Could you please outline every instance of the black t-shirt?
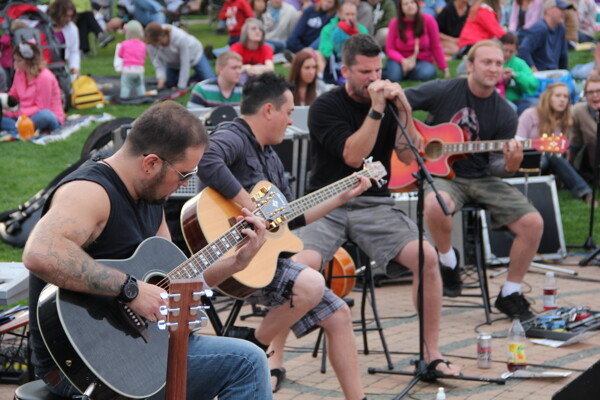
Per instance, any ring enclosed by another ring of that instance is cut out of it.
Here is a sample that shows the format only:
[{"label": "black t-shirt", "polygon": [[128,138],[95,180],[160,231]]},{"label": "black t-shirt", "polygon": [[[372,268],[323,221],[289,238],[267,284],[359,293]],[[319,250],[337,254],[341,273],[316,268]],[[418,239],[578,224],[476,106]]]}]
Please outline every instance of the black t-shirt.
[{"label": "black t-shirt", "polygon": [[[320,96],[314,101],[309,110],[308,125],[310,133],[311,155],[311,162],[312,166],[308,190],[313,191],[350,175],[358,170],[345,164],[343,157],[343,151],[346,140],[361,127],[371,107],[371,103],[359,103],[349,97],[343,85]],[[389,173],[390,170],[390,159],[394,146],[397,128],[394,120],[387,110],[382,120],[375,145],[370,155],[374,161],[381,161]],[[386,184],[379,188],[374,185],[362,195],[379,196],[390,195]]]},{"label": "black t-shirt", "polygon": [[[97,239],[84,250],[95,259],[125,259],[130,257],[138,246],[144,239],[156,235],[163,218],[163,209],[161,205],[151,205],[142,200],[134,201],[124,184],[114,170],[106,165],[94,162],[89,162],[62,180],[46,202],[43,212],[47,212],[52,198],[57,188],[68,182],[76,180],[85,180],[98,183],[105,189],[109,196],[111,208],[109,217],[103,231]],[[34,365],[41,367],[48,367],[53,365],[54,363],[42,340],[38,325],[36,312],[31,312],[29,316]],[[29,286],[29,308],[36,311],[39,295],[47,282],[30,273]]]},{"label": "black t-shirt", "polygon": [[[404,90],[413,110],[423,110],[429,112],[426,123],[432,125],[450,122],[459,125],[465,133],[465,137],[470,141],[487,140],[505,140],[515,137],[518,119],[515,112],[504,99],[495,92],[487,98],[480,98],[474,95],[468,88],[466,77],[447,80],[435,80]],[[489,152],[472,154],[467,157],[456,161],[453,165],[453,169],[457,176],[467,178],[480,177],[489,175]]]},{"label": "black t-shirt", "polygon": [[463,17],[459,16],[453,2],[448,2],[448,3],[437,16],[436,18],[439,28],[439,32],[455,38],[458,38],[464,25],[466,22],[469,12],[470,6],[467,6],[467,10]]}]

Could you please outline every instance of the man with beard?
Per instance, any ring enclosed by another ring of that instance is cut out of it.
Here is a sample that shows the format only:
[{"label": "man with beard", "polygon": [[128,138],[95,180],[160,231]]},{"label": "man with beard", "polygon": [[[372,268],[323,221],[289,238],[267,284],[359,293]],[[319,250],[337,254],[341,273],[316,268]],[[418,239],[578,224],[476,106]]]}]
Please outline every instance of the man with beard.
[{"label": "man with beard", "polygon": [[[381,161],[389,172],[391,155],[394,148],[402,161],[409,163],[413,157],[391,113],[387,112],[386,103],[391,103],[407,126],[412,139],[417,145],[422,144],[422,138],[414,128],[410,108],[399,85],[381,78],[382,65],[381,48],[372,36],[359,34],[349,38],[344,44],[342,52],[342,73],[346,81],[344,85],[318,97],[310,107],[308,121],[310,133],[313,164],[309,185],[309,191],[317,190],[350,174],[360,168],[364,158],[372,156],[374,160]],[[305,244],[305,250],[296,255],[296,260],[317,269],[327,264],[341,245],[351,238],[378,266],[386,266],[391,260],[409,268],[413,273],[413,301],[417,301],[419,244],[416,224],[400,211],[393,208],[394,203],[387,186],[381,187],[372,187],[361,195],[330,212],[322,218],[300,230],[299,235]],[[461,369],[444,358],[439,350],[439,339],[442,286],[437,257],[433,247],[427,240],[424,244],[425,256],[423,282],[425,295],[423,305],[424,315],[425,361],[429,363],[429,370],[432,376],[438,373],[457,376]]]},{"label": "man with beard", "polygon": [[[142,114],[136,121],[122,148],[109,158],[98,162],[90,162],[72,173],[60,182],[45,204],[42,217],[34,229],[24,250],[23,262],[30,271],[30,308],[35,311],[40,292],[47,282],[72,291],[114,297],[151,324],[162,318],[159,307],[168,305],[162,297],[163,288],[139,280],[115,268],[99,263],[94,259],[125,259],[130,257],[142,241],[154,235],[170,239],[162,207],[167,197],[187,182],[197,171],[197,166],[209,142],[205,128],[195,116],[176,103],[168,101],[154,106]],[[187,398],[192,399],[211,399],[218,395],[222,399],[271,399],[267,362],[264,352],[249,342],[227,338],[191,335],[189,341]],[[245,268],[264,242],[265,222],[244,209],[244,217],[254,228],[240,231],[249,239],[231,256],[214,263],[203,275],[204,282],[210,286],[217,285],[232,274]],[[78,393],[62,373],[51,357],[41,337],[36,312],[30,313],[31,341],[36,375],[42,379],[50,391],[60,396],[69,397]]]},{"label": "man with beard", "polygon": [[[451,212],[459,211],[465,203],[481,203],[492,213],[492,228],[507,227],[515,236],[510,252],[510,262],[506,281],[495,303],[496,307],[511,318],[519,318],[523,321],[534,318],[527,301],[521,292],[521,282],[539,246],[543,230],[543,218],[524,195],[500,178],[513,175],[519,167],[523,158],[522,144],[514,139],[517,125],[517,116],[510,106],[496,92],[495,87],[503,71],[504,61],[502,47],[497,41],[487,40],[475,44],[469,51],[467,61],[468,77],[433,81],[406,90],[405,94],[413,109],[427,111],[429,115],[426,121],[430,126],[448,122],[457,123],[472,141],[483,140],[507,140],[502,152],[476,153],[453,163],[456,179],[435,178],[435,184]],[[444,215],[433,191],[428,186],[425,201],[425,219],[439,255],[445,295],[458,296],[461,292],[461,279],[456,250],[451,247],[452,217]]]}]

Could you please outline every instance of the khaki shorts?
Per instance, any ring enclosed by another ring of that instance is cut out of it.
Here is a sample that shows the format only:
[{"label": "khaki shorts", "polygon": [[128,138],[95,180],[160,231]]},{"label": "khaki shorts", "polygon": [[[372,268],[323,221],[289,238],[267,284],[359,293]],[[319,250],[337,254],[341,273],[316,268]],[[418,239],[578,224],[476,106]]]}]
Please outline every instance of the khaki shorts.
[{"label": "khaki shorts", "polygon": [[[454,211],[460,210],[465,204],[472,203],[482,204],[491,214],[491,228],[495,230],[499,229],[513,222],[528,213],[534,212],[538,212],[529,200],[518,189],[498,177],[488,176],[480,178],[463,178],[457,177],[452,180],[441,178],[435,178],[434,183],[438,191],[442,192],[447,192],[454,201],[456,208]],[[433,191],[429,184],[425,190],[427,194]]]},{"label": "khaki shorts", "polygon": [[373,273],[385,273],[388,263],[410,242],[418,239],[418,232],[416,224],[400,210],[394,208],[394,200],[390,197],[362,196],[351,200],[320,219],[304,227],[294,231],[303,241],[305,249],[311,249],[317,251],[323,259],[323,266],[329,262],[339,247],[349,239],[365,252],[370,259],[376,262]]}]

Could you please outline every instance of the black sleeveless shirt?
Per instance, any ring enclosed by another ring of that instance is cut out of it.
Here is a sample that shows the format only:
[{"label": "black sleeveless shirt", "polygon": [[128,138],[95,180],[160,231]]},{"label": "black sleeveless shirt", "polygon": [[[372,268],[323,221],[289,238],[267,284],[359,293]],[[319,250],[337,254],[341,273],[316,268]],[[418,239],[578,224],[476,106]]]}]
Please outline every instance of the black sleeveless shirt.
[{"label": "black sleeveless shirt", "polygon": [[[110,213],[105,228],[95,241],[84,249],[93,259],[124,259],[130,257],[141,242],[149,237],[155,236],[160,226],[163,216],[163,209],[161,205],[152,205],[140,199],[137,203],[130,195],[125,185],[114,170],[105,164],[90,161],[63,179],[54,190],[44,205],[43,214],[47,213],[52,198],[57,188],[68,182],[79,180],[85,180],[97,183],[105,189],[109,197],[110,203]],[[46,368],[55,364],[45,347],[38,327],[36,311],[39,295],[47,282],[30,273],[29,283],[30,335],[33,352],[33,362],[36,367]]]}]

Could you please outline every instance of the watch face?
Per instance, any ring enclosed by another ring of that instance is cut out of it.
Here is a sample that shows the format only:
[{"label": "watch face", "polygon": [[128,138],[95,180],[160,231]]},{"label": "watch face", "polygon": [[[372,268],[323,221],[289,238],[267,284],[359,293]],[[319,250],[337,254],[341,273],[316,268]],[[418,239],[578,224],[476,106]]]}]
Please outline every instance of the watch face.
[{"label": "watch face", "polygon": [[129,299],[135,299],[138,293],[138,288],[136,283],[134,282],[128,282],[123,289],[123,292],[125,296]]}]

